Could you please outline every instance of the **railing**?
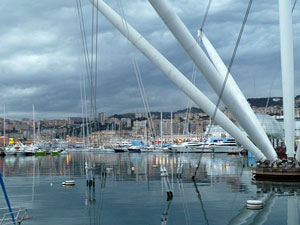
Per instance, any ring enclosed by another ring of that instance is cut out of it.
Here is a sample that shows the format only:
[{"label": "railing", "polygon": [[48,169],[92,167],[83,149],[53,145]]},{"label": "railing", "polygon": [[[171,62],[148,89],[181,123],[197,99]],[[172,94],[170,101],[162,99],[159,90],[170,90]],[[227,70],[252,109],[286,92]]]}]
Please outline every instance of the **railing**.
[{"label": "railing", "polygon": [[[12,210],[12,214],[11,212],[10,213],[8,208],[0,208],[0,225],[7,225],[16,224],[20,225],[24,220],[27,220],[31,218],[32,217],[28,216],[27,209],[26,209],[19,207],[13,207]],[[12,215],[13,214],[15,221],[16,222],[13,222],[11,213]]]}]

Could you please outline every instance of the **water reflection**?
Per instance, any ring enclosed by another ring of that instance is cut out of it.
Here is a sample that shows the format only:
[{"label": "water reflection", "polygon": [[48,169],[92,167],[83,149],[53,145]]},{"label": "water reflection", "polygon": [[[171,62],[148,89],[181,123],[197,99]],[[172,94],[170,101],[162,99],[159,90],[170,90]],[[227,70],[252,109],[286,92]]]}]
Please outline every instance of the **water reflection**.
[{"label": "water reflection", "polygon": [[[52,219],[64,215],[64,224],[147,224],[204,224],[297,224],[299,220],[298,216],[299,206],[299,184],[291,183],[251,182],[252,176],[250,166],[254,163],[247,158],[236,155],[218,154],[198,154],[130,153],[107,154],[85,153],[74,153],[53,157],[49,156],[39,157],[17,157],[11,156],[0,158],[0,171],[6,179],[9,190],[13,193],[12,201],[19,203],[27,202],[29,195],[31,203],[27,205],[32,211],[32,216],[40,219],[51,211],[55,210],[62,213],[54,213],[53,217],[49,223],[43,221],[43,224],[54,224]],[[247,199],[260,199],[266,204],[262,210],[254,211],[246,209],[245,204]],[[173,200],[167,199],[165,185],[160,173],[160,167],[165,167],[168,173],[169,184],[168,189],[173,191],[174,196]],[[74,179],[76,183],[75,187],[67,189],[60,186],[61,182],[68,179]],[[65,206],[56,204],[61,198],[72,203]],[[198,165],[200,158],[200,162],[195,182],[191,179]],[[42,224],[33,219],[30,224]],[[94,181],[94,185],[88,185],[88,180]],[[21,183],[25,186],[21,189],[16,184]]]}]

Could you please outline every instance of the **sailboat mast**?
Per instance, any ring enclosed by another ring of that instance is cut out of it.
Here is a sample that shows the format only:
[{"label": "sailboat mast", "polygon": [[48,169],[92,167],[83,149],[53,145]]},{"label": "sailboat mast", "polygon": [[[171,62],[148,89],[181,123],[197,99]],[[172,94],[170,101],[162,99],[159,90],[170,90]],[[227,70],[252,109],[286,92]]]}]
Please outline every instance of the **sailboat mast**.
[{"label": "sailboat mast", "polygon": [[161,140],[161,147],[162,147],[163,133],[163,123],[162,119],[163,121],[162,115],[162,111],[161,113],[161,122],[160,126]]},{"label": "sailboat mast", "polygon": [[33,143],[34,145],[36,141],[35,128],[35,113],[34,104],[32,105],[33,111]]},{"label": "sailboat mast", "polygon": [[173,145],[174,140],[173,142],[174,139],[173,136],[173,112],[171,112],[171,142]]},{"label": "sailboat mast", "polygon": [[4,141],[4,148],[6,145],[6,137],[5,139],[6,133],[6,108],[4,103],[4,123],[3,127]]},{"label": "sailboat mast", "polygon": [[280,32],[281,58],[282,85],[283,95],[283,103],[284,123],[285,141],[286,149],[286,153],[289,158],[293,158],[295,153],[294,144],[294,132],[295,128],[294,115],[294,67],[293,44],[292,17],[292,9],[290,0],[279,0],[279,10]]}]

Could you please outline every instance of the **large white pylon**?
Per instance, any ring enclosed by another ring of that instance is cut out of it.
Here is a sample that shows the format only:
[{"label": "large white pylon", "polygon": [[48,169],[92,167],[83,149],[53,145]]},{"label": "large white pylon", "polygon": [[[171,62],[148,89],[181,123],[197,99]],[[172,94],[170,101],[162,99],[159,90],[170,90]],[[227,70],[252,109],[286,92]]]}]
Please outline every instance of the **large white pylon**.
[{"label": "large white pylon", "polygon": [[[133,28],[122,18],[103,1],[101,0],[89,0],[112,24],[138,49],[159,69],[172,81],[204,111],[210,116],[212,116],[214,112],[216,106],[193,84],[157,50],[140,34]],[[219,109],[216,114],[215,121],[222,127],[231,135],[241,144],[247,149],[253,153],[257,158],[263,161],[267,158],[264,155],[248,138],[239,128],[235,126],[231,120],[222,112]]]},{"label": "large white pylon", "polygon": [[[186,27],[166,0],[149,0],[149,1],[158,14],[194,62],[216,92],[220,96],[225,77],[227,73],[219,73],[210,61]],[[277,155],[274,149],[262,127],[246,99],[231,76],[229,75],[222,97],[222,101],[231,111],[235,118],[251,138],[251,139],[265,155],[272,163],[278,159]]]}]

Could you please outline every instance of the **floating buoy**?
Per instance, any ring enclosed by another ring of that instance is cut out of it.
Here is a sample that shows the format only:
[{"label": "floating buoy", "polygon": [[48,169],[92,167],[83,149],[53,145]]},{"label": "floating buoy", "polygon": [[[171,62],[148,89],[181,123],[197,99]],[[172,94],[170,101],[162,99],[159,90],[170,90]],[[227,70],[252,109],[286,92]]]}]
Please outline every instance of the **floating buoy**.
[{"label": "floating buoy", "polygon": [[263,207],[263,202],[259,200],[247,200],[246,204],[246,208],[249,209],[255,210],[260,209],[264,208]]},{"label": "floating buoy", "polygon": [[75,181],[73,180],[68,180],[64,182],[62,182],[62,185],[67,186],[74,186],[75,185]]}]

